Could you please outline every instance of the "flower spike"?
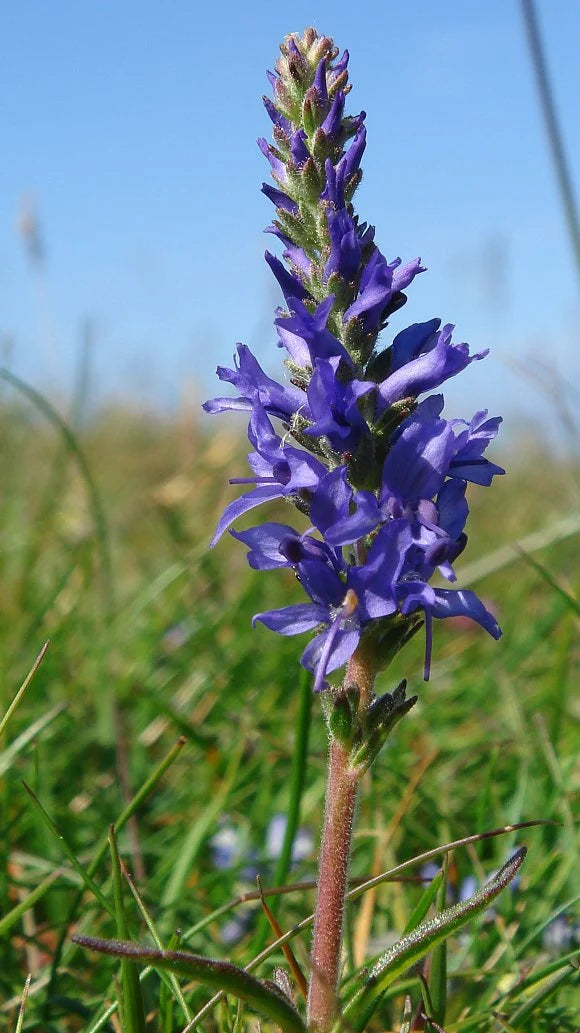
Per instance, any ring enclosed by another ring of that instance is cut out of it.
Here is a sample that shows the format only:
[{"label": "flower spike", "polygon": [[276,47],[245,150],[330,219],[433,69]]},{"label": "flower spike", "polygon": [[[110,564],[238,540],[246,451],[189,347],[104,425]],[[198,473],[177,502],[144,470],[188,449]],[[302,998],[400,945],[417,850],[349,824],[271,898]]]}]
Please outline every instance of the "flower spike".
[{"label": "flower spike", "polygon": [[310,524],[301,532],[286,524],[267,523],[231,533],[248,547],[248,563],[257,570],[293,567],[309,601],[258,614],[253,619],[280,634],[315,633],[302,654],[302,663],[313,672],[315,692],[327,688],[327,676],[346,663],[358,648],[374,648],[377,670],[417,629],[423,616],[426,637],[424,678],[430,677],[433,620],[456,616],[468,617],[497,639],[501,633],[496,620],[473,592],[430,585],[436,571],[451,585],[456,579],[453,564],[466,547],[467,482],[486,486],[505,471],[483,455],[497,433],[501,419],[481,410],[470,420],[444,418],[441,386],[488,352],[470,353],[467,343],[452,343],[453,326],[434,319],[411,324],[382,346],[379,341],[391,315],[407,302],[406,290],[425,269],[419,258],[388,260],[374,241],[374,228],[360,219],[353,205],[366,145],[365,113],[345,114],[349,86],[347,50],[340,58],[332,40],[311,29],[285,37],[274,72],[267,73],[272,92],[263,99],[274,140],[258,140],[274,181],[261,187],[276,211],[268,230],[282,245],[281,257],[266,251],[267,261],[284,299],[274,321],[286,371],[278,381],[268,377],[248,348],[239,344],[234,369],[218,367],[218,378],[231,384],[237,394],[205,403],[206,412],[248,411],[251,475],[231,481],[252,487],[225,509],[211,544],[248,511],[275,499],[286,498]]}]

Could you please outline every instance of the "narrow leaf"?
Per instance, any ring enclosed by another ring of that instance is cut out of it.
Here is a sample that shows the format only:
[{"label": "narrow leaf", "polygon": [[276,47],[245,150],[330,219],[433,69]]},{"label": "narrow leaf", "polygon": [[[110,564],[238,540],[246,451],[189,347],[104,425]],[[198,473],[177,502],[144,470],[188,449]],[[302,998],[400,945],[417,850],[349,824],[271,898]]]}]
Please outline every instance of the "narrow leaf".
[{"label": "narrow leaf", "polygon": [[460,929],[473,917],[484,911],[495,897],[507,886],[521,866],[527,851],[526,847],[521,847],[495,876],[469,899],[444,910],[431,919],[423,923],[391,947],[370,969],[364,984],[346,1006],[343,1017],[356,1032],[362,1030],[374,1006],[374,1002],[395,979],[450,935]]},{"label": "narrow leaf", "polygon": [[[346,901],[353,901],[375,886],[397,879],[401,874],[418,865],[453,850],[478,842],[524,829],[559,824],[549,819],[536,819],[498,827],[494,829],[464,837],[438,846],[422,853],[380,874],[357,885],[346,894]],[[281,938],[268,946],[251,960],[246,967],[248,971],[253,971],[279,949],[285,943],[312,925],[315,914],[311,914],[298,923]],[[219,992],[196,1013],[190,1025],[192,1029],[199,1025],[207,1016],[221,999],[223,995]],[[184,938],[189,938],[199,928],[205,927],[213,917],[209,916],[186,933]],[[239,902],[238,898],[214,912],[214,917],[229,910]],[[249,895],[245,895],[244,900],[250,899]]]},{"label": "narrow leaf", "polygon": [[304,1022],[283,993],[273,984],[265,985],[253,976],[229,962],[215,960],[179,951],[162,951],[143,945],[125,941],[103,940],[90,937],[74,936],[74,942],[89,949],[135,962],[143,961],[157,968],[162,968],[182,974],[207,986],[234,995],[277,1024],[286,1033],[305,1033],[306,1029]]},{"label": "narrow leaf", "polygon": [[[151,794],[162,777],[173,763],[185,745],[186,741],[184,737],[180,737],[164,758],[160,762],[151,774],[136,792],[117,819],[114,826],[117,835],[141,805]],[[62,959],[65,942],[70,950],[68,959],[70,963],[70,955],[73,951],[68,935],[68,930],[77,913],[83,889],[74,898],[62,924],[62,931],[54,951],[51,973],[50,991],[54,988],[57,972]],[[87,868],[88,874],[91,878],[95,874],[107,852],[108,846],[108,840],[105,836]]]},{"label": "narrow leaf", "polygon": [[110,548],[108,527],[100,495],[84,454],[75,434],[50,402],[30,385],[4,367],[0,372],[0,377],[14,387],[17,391],[28,399],[58,431],[68,450],[75,458],[86,487],[97,539],[101,553],[104,600],[107,614],[113,611],[113,567]]},{"label": "narrow leaf", "polygon": [[167,909],[175,906],[181,896],[188,875],[210,829],[222,811],[234,784],[241,759],[245,749],[245,743],[241,742],[237,750],[232,755],[218,792],[213,795],[200,815],[192,824],[166,886],[160,903],[162,908]]}]

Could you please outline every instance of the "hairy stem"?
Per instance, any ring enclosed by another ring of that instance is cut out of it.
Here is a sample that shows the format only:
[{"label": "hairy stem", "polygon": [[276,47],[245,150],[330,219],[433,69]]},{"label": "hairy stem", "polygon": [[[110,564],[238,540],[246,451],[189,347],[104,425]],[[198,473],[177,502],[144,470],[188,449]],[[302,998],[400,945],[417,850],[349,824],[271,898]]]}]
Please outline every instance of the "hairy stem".
[{"label": "hairy stem", "polygon": [[[343,921],[358,780],[359,775],[350,765],[350,748],[333,739],[330,746],[324,822],[322,836],[308,1003],[308,1025],[312,1033],[329,1033],[337,1016],[337,994],[340,972]],[[358,649],[349,663],[344,687],[356,684],[360,691],[360,709],[366,709],[370,702],[375,673],[372,658]]]}]

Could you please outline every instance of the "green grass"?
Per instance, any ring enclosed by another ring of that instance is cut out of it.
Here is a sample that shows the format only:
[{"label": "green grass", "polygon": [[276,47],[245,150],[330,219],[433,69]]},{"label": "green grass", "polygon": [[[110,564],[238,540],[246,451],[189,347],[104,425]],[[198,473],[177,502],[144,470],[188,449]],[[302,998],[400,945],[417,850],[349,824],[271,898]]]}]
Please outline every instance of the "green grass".
[{"label": "green grass", "polygon": [[[301,705],[298,659],[302,644],[250,626],[252,613],[301,598],[292,575],[251,573],[239,544],[226,539],[211,553],[206,545],[228,493],[227,477],[244,468],[242,433],[211,432],[191,417],[173,423],[113,410],[71,437],[34,404],[15,402],[7,387],[0,417],[4,455],[1,517],[1,715],[6,713],[46,639],[50,648],[2,732],[0,744],[0,803],[4,833],[0,850],[0,1029],[53,1031],[119,1029],[115,1019],[96,1021],[134,979],[114,958],[101,958],[72,944],[71,935],[118,936],[121,897],[123,927],[132,938],[246,963],[274,936],[266,932],[255,901],[223,907],[256,886],[247,868],[259,868],[265,888],[284,876],[284,866],[265,856],[270,818],[288,810],[297,718]],[[496,607],[505,636],[497,645],[478,630],[437,626],[432,681],[421,682],[422,646],[419,634],[380,681],[385,691],[405,675],[421,699],[363,785],[352,867],[353,878],[374,875],[447,841],[527,819],[550,819],[553,824],[493,838],[453,853],[448,867],[452,895],[470,874],[483,881],[523,841],[530,847],[520,882],[449,944],[445,1033],[518,1029],[535,1033],[574,1030],[578,985],[568,959],[575,942],[555,943],[554,917],[561,913],[573,932],[578,859],[574,796],[578,788],[578,615],[580,536],[577,532],[533,552],[534,563],[518,555],[476,583],[479,594]],[[512,456],[511,473],[489,492],[472,490],[471,538],[463,567],[578,510],[578,471],[536,454]],[[425,888],[420,882],[390,882],[350,904],[346,940],[347,972],[402,933]],[[212,994],[202,987],[147,971],[141,981],[144,1018],[125,1016],[125,1029],[179,1033]],[[315,699],[299,824],[318,836],[324,787],[326,734]],[[421,984],[414,970],[388,991],[372,1028],[398,1031],[407,990],[417,1002]],[[280,926],[286,931],[312,911],[312,890],[268,898]],[[231,869],[216,870],[209,842],[219,829],[231,826],[240,837],[242,853]],[[252,1014],[238,1015],[233,997],[204,1020],[204,1028],[242,1029]],[[286,880],[312,880],[316,875],[315,849]],[[240,942],[226,946],[221,933],[233,917],[242,918]],[[298,963],[306,969],[309,931],[292,939]],[[255,974],[268,977],[285,960],[278,951]],[[134,880],[128,886],[115,860],[117,847]],[[112,859],[107,836],[112,822],[118,827]],[[32,975],[25,1008],[18,1018],[27,973]]]}]

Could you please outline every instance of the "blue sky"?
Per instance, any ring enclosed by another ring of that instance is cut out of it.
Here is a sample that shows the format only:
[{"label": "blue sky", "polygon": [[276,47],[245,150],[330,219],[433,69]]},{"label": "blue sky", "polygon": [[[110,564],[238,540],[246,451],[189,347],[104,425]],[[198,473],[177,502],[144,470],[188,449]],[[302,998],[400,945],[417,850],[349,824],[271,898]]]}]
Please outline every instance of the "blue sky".
[{"label": "blue sky", "polygon": [[[457,325],[457,338],[493,351],[449,387],[452,414],[465,417],[482,406],[509,414],[512,432],[524,421],[546,428],[553,413],[529,375],[546,385],[555,374],[577,383],[580,304],[570,250],[543,131],[517,0],[380,2],[208,4],[132,0],[38,3],[4,4],[0,20],[2,44],[3,150],[0,166],[0,340],[14,370],[46,390],[69,390],[77,366],[82,322],[90,318],[93,328],[93,398],[111,394],[166,406],[176,406],[194,386],[200,396],[217,393],[212,375],[217,362],[228,364],[237,339],[249,343],[271,372],[280,360],[271,324],[279,293],[263,260],[270,206],[259,190],[268,173],[254,140],[270,131],[260,100],[282,36],[313,24],[351,52],[351,111],[367,110],[368,142],[357,206],[362,216],[377,226],[376,240],[388,259],[421,257],[430,270],[414,282],[407,306],[393,318],[392,329],[437,315]],[[538,0],[538,11],[572,172],[578,178],[580,159],[578,123],[580,6],[575,0]],[[46,250],[43,264],[31,262],[18,227],[22,212],[35,208]]]}]

